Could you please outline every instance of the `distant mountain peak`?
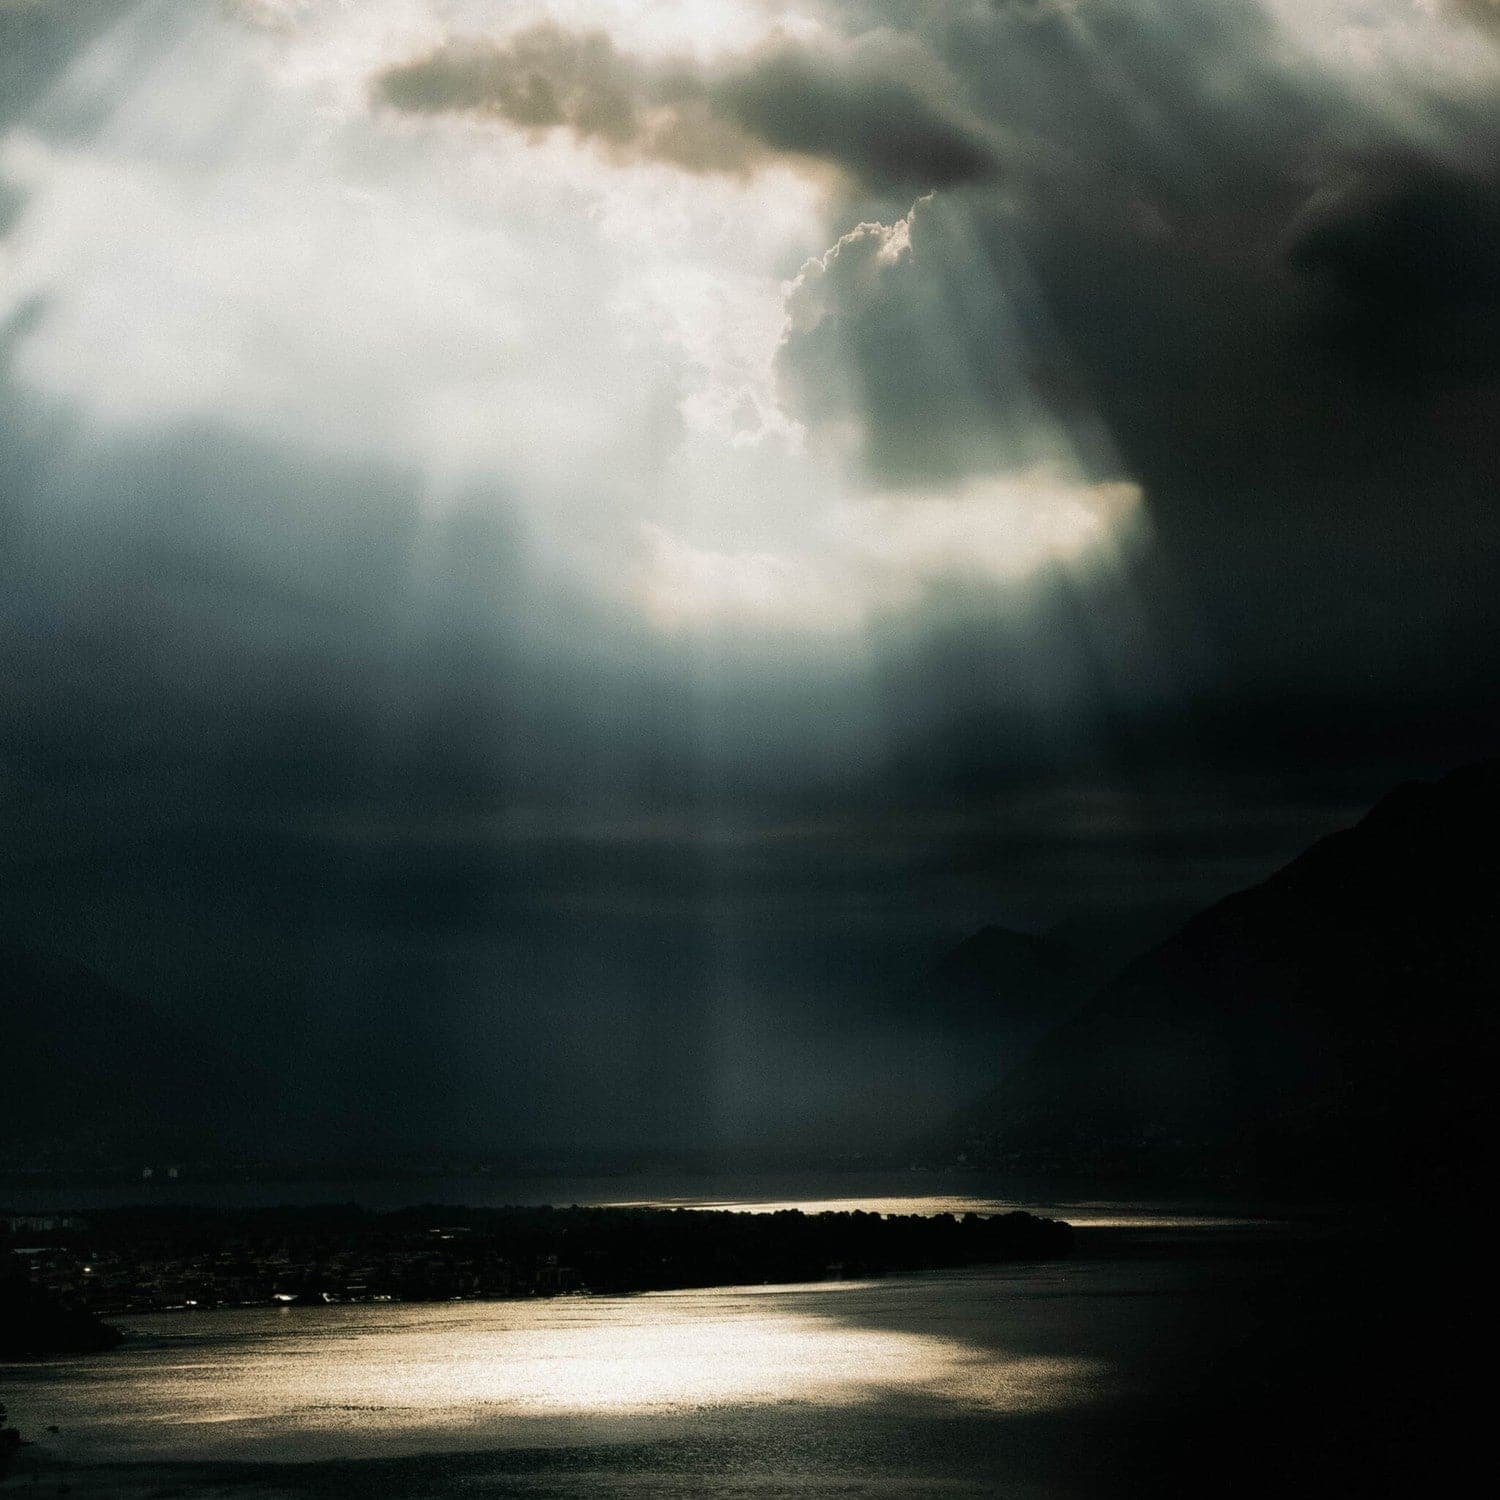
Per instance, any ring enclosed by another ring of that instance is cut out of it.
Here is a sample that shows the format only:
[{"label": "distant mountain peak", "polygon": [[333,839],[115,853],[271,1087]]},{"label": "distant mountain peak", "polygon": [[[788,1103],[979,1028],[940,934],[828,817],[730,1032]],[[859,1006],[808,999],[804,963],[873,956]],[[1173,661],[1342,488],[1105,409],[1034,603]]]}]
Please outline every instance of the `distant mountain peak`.
[{"label": "distant mountain peak", "polygon": [[1064,969],[1063,950],[1044,936],[991,924],[980,928],[965,938],[943,956],[934,967],[933,975],[940,978],[959,978],[999,964],[1033,965],[1058,974]]}]

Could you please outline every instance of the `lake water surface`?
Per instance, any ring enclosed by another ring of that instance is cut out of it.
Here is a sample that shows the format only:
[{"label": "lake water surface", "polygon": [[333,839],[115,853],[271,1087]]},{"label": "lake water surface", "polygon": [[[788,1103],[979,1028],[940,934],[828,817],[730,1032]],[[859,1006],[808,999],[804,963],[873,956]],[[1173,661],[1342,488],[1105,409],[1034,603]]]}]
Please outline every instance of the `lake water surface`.
[{"label": "lake water surface", "polygon": [[[1308,1229],[1153,1206],[1099,1204],[1074,1260],[871,1281],[510,1302],[224,1310],[123,1317],[131,1342],[106,1355],[0,1369],[13,1422],[42,1443],[4,1488],[35,1494],[66,1483],[75,1497],[378,1496],[1016,1495],[1229,1494],[1264,1443],[1266,1309],[1298,1298]],[[837,1203],[944,1212],[971,1204],[962,1194],[894,1201],[859,1192]],[[709,1201],[834,1206],[832,1201],[750,1198]]]}]

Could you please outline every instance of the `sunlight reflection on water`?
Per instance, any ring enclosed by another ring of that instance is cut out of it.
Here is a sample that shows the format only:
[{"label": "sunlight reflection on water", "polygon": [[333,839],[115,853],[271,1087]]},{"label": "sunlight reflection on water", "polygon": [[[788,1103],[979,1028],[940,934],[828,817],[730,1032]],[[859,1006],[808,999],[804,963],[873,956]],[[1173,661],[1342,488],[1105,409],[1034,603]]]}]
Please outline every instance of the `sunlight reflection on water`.
[{"label": "sunlight reflection on water", "polygon": [[1237,1217],[1222,1211],[1199,1213],[1165,1205],[1159,1208],[1113,1202],[1086,1202],[1042,1204],[971,1195],[880,1195],[859,1197],[764,1200],[715,1200],[695,1197],[646,1199],[609,1205],[623,1207],[676,1207],[764,1214],[790,1210],[806,1213],[861,1212],[886,1215],[999,1214],[1019,1209],[1065,1220],[1078,1227],[1147,1229],[1240,1228],[1280,1222],[1262,1217]]},{"label": "sunlight reflection on water", "polygon": [[862,1327],[839,1316],[841,1302],[871,1294],[863,1283],[838,1286],[753,1288],[517,1303],[330,1308],[290,1314],[254,1308],[192,1319],[155,1316],[129,1320],[144,1340],[103,1360],[77,1362],[79,1381],[61,1380],[45,1391],[49,1420],[62,1422],[94,1453],[169,1452],[253,1458],[266,1433],[302,1456],[332,1454],[377,1442],[385,1449],[422,1446],[439,1430],[444,1444],[500,1444],[577,1438],[584,1422],[594,1438],[621,1436],[618,1420],[700,1418],[707,1410],[775,1405],[854,1408],[894,1395],[941,1399],[973,1410],[1023,1412],[1087,1402],[1098,1361],[1028,1354],[1010,1357],[940,1333]]}]

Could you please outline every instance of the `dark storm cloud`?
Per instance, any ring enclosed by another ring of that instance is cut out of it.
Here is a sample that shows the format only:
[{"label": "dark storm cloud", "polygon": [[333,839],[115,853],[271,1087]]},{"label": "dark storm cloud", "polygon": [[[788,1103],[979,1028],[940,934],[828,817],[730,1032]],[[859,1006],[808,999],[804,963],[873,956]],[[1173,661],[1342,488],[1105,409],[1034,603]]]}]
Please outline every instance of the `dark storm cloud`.
[{"label": "dark storm cloud", "polygon": [[[880,486],[952,485],[969,476],[1067,465],[1079,455],[1098,459],[1091,479],[1117,478],[1083,412],[1062,410],[1069,358],[1050,337],[1045,312],[1030,293],[1027,271],[1014,249],[978,233],[972,209],[927,194],[892,224],[862,223],[802,269],[787,293],[788,326],[777,360],[783,400],[812,431],[845,431],[852,421],[864,433],[863,464]],[[1058,442],[1062,427],[1070,427],[1071,445]]]},{"label": "dark storm cloud", "polygon": [[647,61],[621,51],[604,32],[577,32],[543,21],[502,41],[454,41],[425,57],[387,70],[376,82],[377,97],[399,110],[414,113],[468,113],[492,117],[534,134],[563,128],[618,161],[661,161],[692,171],[743,175],[786,157],[824,162],[876,185],[950,186],[993,178],[999,169],[996,137],[951,103],[952,81],[921,46],[889,32],[876,32],[848,44],[810,46],[786,39],[767,44],[746,58],[706,68],[686,61]]},{"label": "dark storm cloud", "polygon": [[[1004,194],[939,195],[910,214],[910,251],[867,276],[817,275],[824,303],[814,327],[792,326],[781,359],[790,399],[811,424],[867,417],[864,458],[875,476],[901,486],[946,481],[990,451],[1003,465],[1036,459],[1038,405],[1092,467],[1112,465],[1143,485],[1156,547],[1133,581],[1200,714],[1199,745],[1236,761],[1374,756],[1427,738],[1440,755],[1481,752],[1497,725],[1485,682],[1497,666],[1489,645],[1500,521],[1488,497],[1500,473],[1495,360],[1500,57],[1485,30],[1389,4],[1305,17],[1236,0],[1218,4],[1093,3],[943,8],[921,30],[982,116],[1012,139]],[[1015,734],[1004,711],[979,711],[953,731],[955,760],[1000,765]],[[971,644],[952,638],[922,670],[928,683],[962,682]],[[891,226],[910,203],[867,197],[860,216]],[[946,758],[926,728],[914,731],[913,765]]]},{"label": "dark storm cloud", "polygon": [[[252,445],[211,423],[98,446],[85,419],[6,386],[0,454],[0,762],[6,782],[0,921],[12,937],[69,949],[284,1068],[297,1105],[356,1123],[371,1084],[392,1117],[444,1139],[696,1139],[722,1125],[711,1091],[732,1066],[787,1059],[738,1035],[799,1036],[818,1069],[857,1090],[846,1048],[885,986],[985,919],[1033,925],[1141,901],[1204,901],[1264,873],[1398,779],[1492,751],[1500,737],[1495,558],[1498,554],[1496,96],[1436,65],[1357,77],[1288,43],[1261,6],[1234,0],[859,8],[889,28],[862,42],[780,44],[707,70],[639,60],[601,38],[544,26],[501,44],[454,45],[385,74],[379,92],[398,111],[491,114],[520,131],[566,131],[613,158],[740,174],[796,156],[835,166],[850,180],[817,272],[804,268],[781,365],[790,400],[812,430],[864,423],[864,462],[882,483],[912,487],[1048,457],[1046,432],[1062,431],[1088,467],[1142,482],[1155,545],[1088,594],[1054,578],[1016,609],[953,592],[929,618],[871,631],[878,744],[847,673],[719,666],[588,600],[551,598],[525,571],[502,504],[486,493],[433,520],[416,474]],[[20,112],[68,51],[65,30],[30,22],[25,88],[3,102]],[[907,247],[879,258],[904,219]]]},{"label": "dark storm cloud", "polygon": [[1465,383],[1500,375],[1500,183],[1483,171],[1397,157],[1361,167],[1356,164],[1310,203],[1289,237],[1287,256],[1291,268],[1315,287],[1323,303],[1332,345],[1356,362],[1408,382]]}]

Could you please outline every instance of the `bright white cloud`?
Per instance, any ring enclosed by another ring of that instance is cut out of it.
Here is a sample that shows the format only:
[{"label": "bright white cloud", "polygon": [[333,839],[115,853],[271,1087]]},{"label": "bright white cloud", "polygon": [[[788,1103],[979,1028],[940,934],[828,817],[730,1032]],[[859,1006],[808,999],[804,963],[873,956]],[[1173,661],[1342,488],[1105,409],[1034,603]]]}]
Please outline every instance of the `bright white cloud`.
[{"label": "bright white cloud", "polygon": [[889,495],[842,501],[830,509],[802,552],[727,551],[696,547],[656,525],[644,527],[648,550],[640,595],[651,617],[671,628],[717,624],[842,633],[869,623],[873,616],[920,606],[935,587],[950,581],[1003,587],[1051,567],[1075,569],[1101,553],[1139,511],[1140,489],[1129,482],[1077,485],[1035,477],[976,480],[954,495]]},{"label": "bright white cloud", "polygon": [[[750,182],[689,178],[659,165],[618,173],[561,140],[534,146],[467,122],[409,124],[342,108],[346,73],[367,85],[377,53],[371,6],[334,31],[345,11],[322,6],[293,38],[244,31],[213,11],[155,35],[149,16],[106,36],[61,85],[49,112],[66,120],[74,108],[108,103],[105,125],[79,143],[64,129],[17,131],[0,140],[0,171],[24,192],[26,208],[10,241],[0,312],[38,298],[45,312],[17,354],[17,375],[33,389],[75,404],[104,429],[135,431],[209,417],[271,439],[419,467],[436,486],[488,487],[538,514],[591,510],[601,526],[652,491],[671,436],[662,415],[707,431],[794,430],[778,413],[770,371],[783,321],[780,266],[822,238],[818,190],[781,172]],[[384,61],[408,47],[410,4],[392,5]],[[341,60],[332,78],[311,65],[328,53]]]},{"label": "bright white cloud", "polygon": [[834,308],[829,296],[829,281],[842,276],[846,282],[867,288],[911,251],[911,213],[891,223],[863,222],[845,234],[823,254],[808,260],[787,289],[787,328],[790,333],[808,333],[821,324]]},{"label": "bright white cloud", "polygon": [[[1053,561],[1078,559],[1123,518],[1126,488],[1003,478],[988,470],[937,495],[896,495],[862,471],[859,419],[798,410],[780,369],[787,339],[819,327],[834,304],[871,293],[914,256],[910,216],[837,234],[818,178],[770,166],[750,179],[686,174],[662,163],[615,166],[562,135],[535,142],[471,119],[403,119],[371,107],[370,79],[435,40],[492,25],[495,7],[465,0],[374,0],[366,5],[263,0],[247,7],[143,11],[104,36],[83,56],[25,128],[0,138],[0,170],[25,196],[0,279],[0,319],[33,300],[42,312],[15,353],[15,377],[34,392],[76,408],[98,441],[134,440],[193,422],[223,424],[280,447],[385,461],[423,474],[430,496],[487,494],[519,513],[539,559],[674,630],[733,623],[827,635],[911,605],[947,576],[1001,584]],[[749,0],[654,5],[561,0],[506,9],[506,27],[546,14],[567,25],[600,25],[635,52],[744,49],[778,29],[815,39],[817,25]]]},{"label": "bright white cloud", "polygon": [[1406,140],[1434,150],[1465,143],[1451,138],[1455,122],[1439,104],[1434,85],[1441,81],[1442,94],[1450,98],[1467,93],[1479,100],[1491,98],[1500,79],[1500,51],[1485,34],[1484,6],[1491,0],[1478,0],[1466,7],[1462,0],[1263,0],[1266,10],[1286,42],[1285,65],[1302,72],[1310,62],[1322,79],[1337,78],[1348,96]]}]

